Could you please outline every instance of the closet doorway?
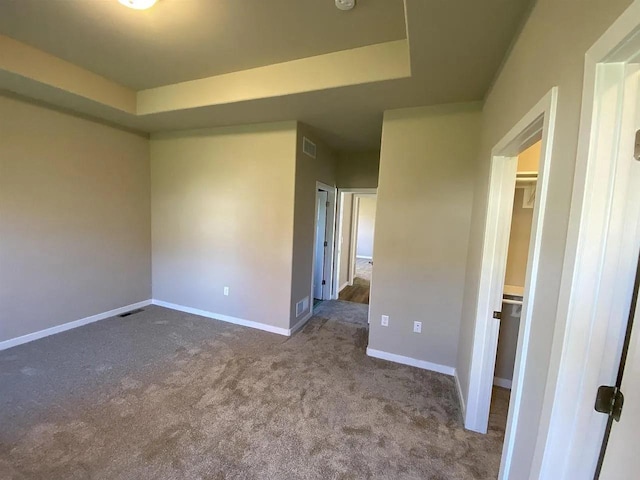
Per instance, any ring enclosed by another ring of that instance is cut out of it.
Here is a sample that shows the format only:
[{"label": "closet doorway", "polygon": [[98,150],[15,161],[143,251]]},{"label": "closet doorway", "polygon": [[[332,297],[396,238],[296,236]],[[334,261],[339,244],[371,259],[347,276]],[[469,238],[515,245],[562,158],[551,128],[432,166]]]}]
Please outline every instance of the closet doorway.
[{"label": "closet doorway", "polygon": [[525,283],[528,264],[539,165],[541,150],[541,140],[538,141],[517,155],[517,169],[510,228],[501,313],[499,321],[499,331],[490,410],[490,421],[506,429],[507,416],[516,357],[522,307],[525,299]]},{"label": "closet doorway", "polygon": [[336,259],[335,298],[339,300],[365,304],[369,304],[374,260],[374,248],[373,243],[376,207],[376,189],[341,189],[339,192],[337,250]]}]

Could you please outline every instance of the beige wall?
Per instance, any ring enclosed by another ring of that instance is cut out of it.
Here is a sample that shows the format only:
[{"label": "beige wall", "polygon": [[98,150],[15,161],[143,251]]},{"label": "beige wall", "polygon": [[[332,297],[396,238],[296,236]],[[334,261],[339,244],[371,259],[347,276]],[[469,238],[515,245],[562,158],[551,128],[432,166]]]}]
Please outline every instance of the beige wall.
[{"label": "beige wall", "polygon": [[342,233],[340,255],[339,288],[349,282],[350,264],[351,242],[352,223],[353,219],[352,215],[353,203],[353,193],[345,193],[343,202]]},{"label": "beige wall", "polygon": [[146,138],[18,100],[0,96],[0,242],[0,341],[9,339],[87,317],[151,298],[149,148]]},{"label": "beige wall", "polygon": [[[473,194],[474,163],[477,156],[480,127],[480,106],[476,103],[387,111],[384,116],[380,172],[375,230],[375,262],[373,273],[370,312],[371,319],[369,348],[448,366],[455,368]],[[422,334],[411,333],[414,320],[423,321]],[[384,314],[391,316],[388,328],[380,326],[380,317]]]},{"label": "beige wall", "polygon": [[554,332],[558,297],[562,268],[576,155],[585,52],[629,4],[631,0],[592,0],[580,3],[580,9],[575,1],[538,0],[523,30],[490,93],[483,108],[483,133],[477,169],[473,215],[458,360],[458,371],[464,397],[468,395],[470,361],[472,349],[483,233],[487,204],[491,148],[553,87],[558,85],[559,93],[546,217],[541,249],[541,260],[530,335],[527,369],[524,373],[521,410],[514,450],[512,478],[528,478],[531,467],[538,468],[532,462],[537,442],[546,439],[548,424],[541,415],[547,382],[550,353]]},{"label": "beige wall", "polygon": [[339,188],[376,188],[378,184],[380,157],[380,151],[375,151],[371,152],[349,153],[340,153],[337,165],[337,184]]},{"label": "beige wall", "polygon": [[[293,246],[293,263],[291,279],[290,318],[291,327],[309,311],[303,312],[297,317],[295,307],[297,302],[310,295],[311,291],[314,240],[315,236],[314,226],[316,193],[316,182],[319,181],[330,186],[336,186],[336,156],[314,133],[308,126],[300,123],[297,130],[295,176],[295,192]],[[315,159],[308,156],[302,152],[302,145],[304,135],[316,144],[317,150]],[[309,306],[314,302],[310,299]]]},{"label": "beige wall", "polygon": [[[288,329],[291,293],[294,183],[296,152],[296,122],[286,122],[153,135],[151,142],[153,280],[153,298],[159,300]],[[225,285],[230,288],[229,296],[222,295]]]},{"label": "beige wall", "polygon": [[[533,215],[533,208],[523,208],[524,189],[518,187],[515,192],[506,268],[505,285],[520,287],[524,287],[528,261],[529,245]],[[503,314],[501,319],[495,370],[495,377],[512,380],[519,327],[519,316],[513,316],[514,309],[513,305],[503,303],[502,310]],[[532,168],[532,170],[521,170],[525,171],[537,171],[537,164],[525,164],[525,168]],[[530,161],[525,157],[525,161]]]},{"label": "beige wall", "polygon": [[538,172],[539,168],[539,164],[541,153],[541,141],[538,141],[529,147],[518,155],[518,163],[517,172]]},{"label": "beige wall", "polygon": [[529,246],[533,216],[533,208],[523,208],[524,189],[518,187],[515,192],[511,226],[509,241],[507,262],[505,280],[505,285],[524,287],[525,281],[528,258]]},{"label": "beige wall", "polygon": [[358,216],[356,256],[361,257],[373,257],[374,226],[376,214],[376,197],[368,195],[359,195],[359,207]]}]

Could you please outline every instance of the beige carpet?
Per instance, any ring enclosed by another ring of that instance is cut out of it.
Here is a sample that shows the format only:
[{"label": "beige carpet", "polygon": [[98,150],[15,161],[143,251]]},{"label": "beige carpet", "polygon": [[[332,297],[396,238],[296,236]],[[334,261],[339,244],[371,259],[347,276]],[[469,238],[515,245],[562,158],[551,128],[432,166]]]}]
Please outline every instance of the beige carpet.
[{"label": "beige carpet", "polygon": [[301,332],[289,338],[154,307],[129,317],[111,319],[0,352],[0,478],[5,479],[400,479],[496,479],[504,430],[503,415],[493,413],[491,431],[485,436],[467,432],[461,426],[460,409],[451,377],[366,357],[366,305],[342,302],[323,302],[317,314]]}]

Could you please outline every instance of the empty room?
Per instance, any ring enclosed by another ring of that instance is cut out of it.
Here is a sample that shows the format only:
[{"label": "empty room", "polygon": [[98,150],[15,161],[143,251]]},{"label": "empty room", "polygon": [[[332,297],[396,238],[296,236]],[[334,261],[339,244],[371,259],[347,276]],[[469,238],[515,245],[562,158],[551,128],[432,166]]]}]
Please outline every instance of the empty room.
[{"label": "empty room", "polygon": [[630,480],[637,478],[640,413],[640,146],[640,0],[50,0],[0,0],[0,480],[285,479]]}]

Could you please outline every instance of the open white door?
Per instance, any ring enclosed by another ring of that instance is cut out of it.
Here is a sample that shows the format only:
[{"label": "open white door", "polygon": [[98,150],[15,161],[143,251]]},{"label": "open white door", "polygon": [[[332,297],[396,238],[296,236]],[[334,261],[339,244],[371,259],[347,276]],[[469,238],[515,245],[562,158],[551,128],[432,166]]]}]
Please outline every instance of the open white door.
[{"label": "open white door", "polygon": [[324,299],[325,273],[325,257],[328,244],[326,240],[327,222],[327,216],[328,192],[319,189],[316,193],[316,222],[315,243],[314,266],[313,289],[313,295],[314,299]]},{"label": "open white door", "polygon": [[[632,480],[637,478],[640,471],[640,457],[637,452],[637,444],[640,426],[640,315],[638,305],[638,289],[640,285],[640,263],[639,261],[634,290],[634,296],[630,313],[625,346],[622,355],[615,392],[619,400],[613,402],[616,408],[621,407],[618,418],[618,411],[612,413],[617,417],[610,416],[601,451],[601,456],[596,476],[603,480]],[[604,388],[602,400],[613,391],[609,388]],[[608,401],[606,407],[611,407]]]},{"label": "open white door", "polygon": [[[638,291],[640,287],[640,260],[637,269],[624,344],[615,386],[622,394],[624,401],[618,404],[623,407],[619,421],[613,422],[616,412],[609,416],[597,470],[602,480],[633,480],[640,475],[640,458],[637,445],[640,433],[640,318],[638,300]],[[638,83],[636,90],[636,133],[635,138],[631,138],[633,132],[628,132],[625,142],[637,144],[635,151],[636,159],[627,158],[630,164],[630,190],[636,192],[640,191],[640,94],[640,76],[636,69],[635,78]],[[610,388],[605,388],[603,393],[611,392]],[[631,202],[637,202],[639,198],[633,198]]]}]

